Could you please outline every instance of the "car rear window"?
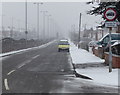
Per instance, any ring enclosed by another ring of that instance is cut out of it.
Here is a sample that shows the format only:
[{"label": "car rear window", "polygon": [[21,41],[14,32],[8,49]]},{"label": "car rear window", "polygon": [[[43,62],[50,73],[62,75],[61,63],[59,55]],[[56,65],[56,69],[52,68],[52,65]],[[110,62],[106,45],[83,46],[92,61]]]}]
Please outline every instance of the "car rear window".
[{"label": "car rear window", "polygon": [[120,34],[113,34],[111,35],[112,39],[113,40],[120,40]]},{"label": "car rear window", "polygon": [[59,45],[69,45],[68,41],[61,41],[60,40]]}]

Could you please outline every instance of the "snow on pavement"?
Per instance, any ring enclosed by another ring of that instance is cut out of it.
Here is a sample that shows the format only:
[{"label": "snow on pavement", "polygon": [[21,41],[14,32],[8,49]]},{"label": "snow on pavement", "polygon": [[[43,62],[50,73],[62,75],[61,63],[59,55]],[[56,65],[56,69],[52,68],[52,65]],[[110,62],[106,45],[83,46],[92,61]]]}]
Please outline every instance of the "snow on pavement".
[{"label": "snow on pavement", "polygon": [[70,53],[72,60],[74,64],[83,64],[88,63],[86,64],[91,63],[96,63],[96,64],[100,63],[104,63],[106,61],[102,59],[101,59],[98,57],[97,57],[91,53],[83,49],[78,49],[71,41],[70,44]]},{"label": "snow on pavement", "polygon": [[[120,70],[120,69],[113,69],[113,70],[110,74],[109,71],[109,67],[107,66],[104,66],[100,67],[92,67],[80,68],[76,68],[76,72],[82,75],[92,78],[94,83],[97,84],[107,86],[117,87],[120,86],[118,82],[119,82],[118,79],[118,70]],[[72,60],[74,64],[86,64],[84,63],[88,64],[95,65],[95,63],[97,64],[104,63],[104,60],[97,57],[91,53],[87,51],[82,49],[78,49],[71,41],[70,43],[70,53]]]},{"label": "snow on pavement", "polygon": [[113,70],[110,74],[109,72],[109,68],[107,67],[93,67],[95,68],[88,67],[90,68],[82,69],[77,68],[76,71],[78,73],[89,77],[92,78],[94,83],[100,84],[104,85],[117,87],[120,86],[118,82],[119,82],[118,79],[118,70],[120,69],[113,69]]}]

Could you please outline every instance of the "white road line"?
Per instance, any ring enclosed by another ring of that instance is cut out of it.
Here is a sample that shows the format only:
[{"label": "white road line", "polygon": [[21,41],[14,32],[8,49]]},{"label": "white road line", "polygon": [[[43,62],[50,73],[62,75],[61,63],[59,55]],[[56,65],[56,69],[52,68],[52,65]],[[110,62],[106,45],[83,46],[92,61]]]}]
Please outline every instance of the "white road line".
[{"label": "white road line", "polygon": [[9,75],[14,72],[16,71],[14,70],[10,71],[7,75]]},{"label": "white road line", "polygon": [[33,57],[31,57],[33,58],[29,60],[25,61],[16,68],[20,68],[27,64],[31,62],[32,60],[33,59],[34,59],[40,56],[41,55],[37,55]]},{"label": "white road line", "polygon": [[33,60],[29,59],[31,60],[27,60],[22,63],[22,64],[26,65],[26,64],[31,62]]},{"label": "white road line", "polygon": [[26,64],[22,64],[17,67],[20,68],[24,66]]},{"label": "white road line", "polygon": [[33,60],[29,60],[25,61],[16,68],[20,68],[27,64],[31,62]]},{"label": "white road line", "polygon": [[34,59],[40,56],[38,55],[35,56],[31,59]]},{"label": "white road line", "polygon": [[33,60],[30,60],[32,59],[28,60],[22,63],[25,64],[29,63]]},{"label": "white road line", "polygon": [[8,82],[7,79],[4,79],[4,83],[6,91],[7,90],[9,90]]}]

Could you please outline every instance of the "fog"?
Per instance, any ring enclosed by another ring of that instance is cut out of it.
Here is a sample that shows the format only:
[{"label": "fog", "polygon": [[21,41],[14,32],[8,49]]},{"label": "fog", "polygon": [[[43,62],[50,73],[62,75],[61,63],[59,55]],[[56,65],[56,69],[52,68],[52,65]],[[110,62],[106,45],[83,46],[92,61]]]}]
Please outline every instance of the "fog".
[{"label": "fog", "polygon": [[[93,5],[87,5],[86,2],[43,2],[42,6],[40,3],[39,8],[39,29],[39,34],[40,38],[54,37],[56,37],[57,33],[59,33],[59,35],[66,36],[67,36],[69,31],[71,30],[71,26],[73,25],[75,26],[75,30],[78,31],[79,21],[79,14],[82,13],[82,22],[81,29],[82,31],[85,27],[85,25],[88,29],[92,27],[95,28],[101,20],[101,16],[93,16],[86,14],[87,11],[91,9]],[[2,18],[3,22],[2,27],[3,25],[4,29],[9,30],[13,27],[13,29],[20,32],[24,32],[25,30],[25,2],[6,2],[2,3]],[[34,38],[38,36],[37,25],[37,5],[32,2],[27,2],[27,14],[28,26],[27,24],[28,30],[28,34],[30,34],[32,39],[33,34],[34,36]],[[40,11],[47,11],[44,15],[42,14],[44,13]],[[45,20],[44,22],[44,17],[45,15]],[[33,32],[32,33],[32,34],[29,33]],[[47,16],[50,15],[49,17]],[[20,35],[23,36],[25,35]],[[44,25],[45,22],[45,26]]]}]

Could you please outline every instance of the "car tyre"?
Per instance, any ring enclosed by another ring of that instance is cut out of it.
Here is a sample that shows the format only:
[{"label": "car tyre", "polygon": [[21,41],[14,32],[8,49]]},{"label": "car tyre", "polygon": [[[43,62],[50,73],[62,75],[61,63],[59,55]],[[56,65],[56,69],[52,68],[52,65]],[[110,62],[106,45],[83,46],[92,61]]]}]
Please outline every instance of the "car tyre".
[{"label": "car tyre", "polygon": [[58,49],[58,53],[59,52],[62,50]]},{"label": "car tyre", "polygon": [[69,49],[66,51],[69,52]]}]

